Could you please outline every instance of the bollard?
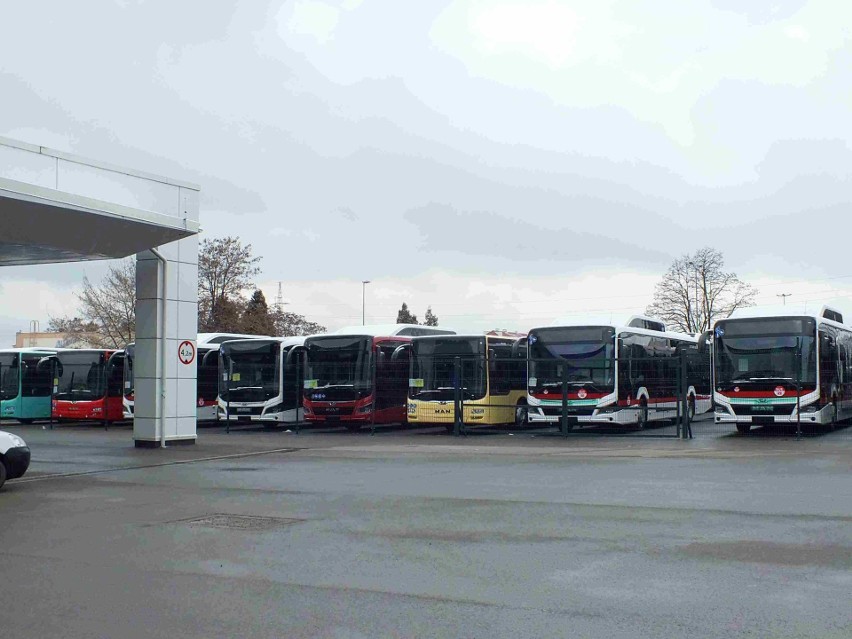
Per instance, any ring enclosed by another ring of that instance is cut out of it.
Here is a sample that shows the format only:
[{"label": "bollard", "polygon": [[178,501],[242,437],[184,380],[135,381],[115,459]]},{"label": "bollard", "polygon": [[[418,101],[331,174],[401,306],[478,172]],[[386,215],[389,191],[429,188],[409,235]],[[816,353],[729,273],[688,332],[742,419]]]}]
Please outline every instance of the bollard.
[{"label": "bollard", "polygon": [[567,437],[569,432],[568,415],[568,366],[567,362],[563,362],[561,368],[561,402],[561,430],[563,437]]}]

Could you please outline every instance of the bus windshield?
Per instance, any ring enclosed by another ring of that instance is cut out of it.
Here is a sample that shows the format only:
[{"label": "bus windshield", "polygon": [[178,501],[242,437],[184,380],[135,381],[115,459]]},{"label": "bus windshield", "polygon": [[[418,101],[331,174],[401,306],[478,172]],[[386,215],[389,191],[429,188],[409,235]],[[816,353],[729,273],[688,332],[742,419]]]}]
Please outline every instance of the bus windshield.
[{"label": "bus windshield", "polygon": [[[305,387],[308,398],[336,401],[349,401],[366,397],[371,394],[372,384],[371,354],[372,346],[372,338],[364,336],[328,336],[306,340],[307,360]],[[322,394],[322,398],[314,396]]]},{"label": "bus windshield", "polygon": [[60,400],[86,401],[102,399],[106,393],[106,381],[104,377],[104,353],[96,351],[66,352],[60,353],[61,371],[58,378],[59,382],[55,399]]},{"label": "bus windshield", "polygon": [[0,353],[0,400],[8,400],[17,398],[19,391],[19,355],[15,353]]},{"label": "bus windshield", "polygon": [[542,328],[531,333],[529,339],[529,364],[530,392],[562,387],[562,362],[568,363],[567,380],[570,387],[582,386],[600,391],[611,390],[614,386],[614,336],[615,332],[613,327]]},{"label": "bus windshield", "polygon": [[716,380],[720,389],[741,384],[760,384],[795,383],[816,384],[815,323],[812,319],[772,318],[721,321],[716,325],[714,345]]},{"label": "bus windshield", "polygon": [[223,401],[240,402],[262,402],[275,397],[279,394],[280,343],[277,341],[259,340],[232,341],[222,344],[220,362],[222,373],[219,394]]},{"label": "bus windshield", "polygon": [[452,337],[448,336],[434,339],[415,340],[412,344],[412,380],[409,395],[412,399],[440,401],[452,401],[454,397],[454,390],[457,385],[455,363],[456,358],[460,359],[461,373],[461,385],[464,400],[474,400],[483,398],[486,393],[487,370],[485,358],[485,337]]},{"label": "bus windshield", "polygon": [[207,348],[200,346],[196,357],[197,363],[197,390],[198,398],[207,402],[216,401],[219,390],[218,385],[218,373],[219,353],[218,348]]}]

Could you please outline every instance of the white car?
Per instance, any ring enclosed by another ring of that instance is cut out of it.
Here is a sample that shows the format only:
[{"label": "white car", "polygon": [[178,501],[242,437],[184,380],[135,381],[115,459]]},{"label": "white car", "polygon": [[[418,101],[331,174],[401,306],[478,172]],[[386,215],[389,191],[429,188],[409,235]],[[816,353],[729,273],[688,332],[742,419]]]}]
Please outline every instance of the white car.
[{"label": "white car", "polygon": [[7,478],[12,479],[20,477],[25,473],[29,466],[31,454],[29,449],[24,440],[16,435],[4,431],[0,431],[0,487],[1,489]]}]

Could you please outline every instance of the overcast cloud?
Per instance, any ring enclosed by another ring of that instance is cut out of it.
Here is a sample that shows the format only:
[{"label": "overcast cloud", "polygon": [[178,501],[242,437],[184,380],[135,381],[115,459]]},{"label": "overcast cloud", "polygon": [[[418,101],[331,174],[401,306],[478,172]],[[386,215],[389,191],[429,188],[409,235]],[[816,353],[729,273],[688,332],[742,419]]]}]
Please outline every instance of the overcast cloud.
[{"label": "overcast cloud", "polygon": [[[840,2],[626,2],[495,1],[303,0],[270,3],[128,2],[12,3],[0,48],[0,135],[200,183],[205,236],[239,235],[263,257],[261,282],[269,298],[282,280],[290,309],[333,327],[360,321],[361,280],[369,278],[367,320],[391,321],[404,300],[420,315],[430,303],[443,323],[465,329],[530,327],[570,313],[611,311],[619,316],[642,310],[671,258],[708,244],[725,252],[729,267],[760,288],[762,302],[775,303],[780,292],[795,294],[787,302],[836,303],[852,314],[852,268],[848,264],[852,107],[852,4]],[[103,263],[72,266],[4,269],[0,274],[0,343],[6,344],[32,320],[74,310],[70,287],[103,273]]]}]

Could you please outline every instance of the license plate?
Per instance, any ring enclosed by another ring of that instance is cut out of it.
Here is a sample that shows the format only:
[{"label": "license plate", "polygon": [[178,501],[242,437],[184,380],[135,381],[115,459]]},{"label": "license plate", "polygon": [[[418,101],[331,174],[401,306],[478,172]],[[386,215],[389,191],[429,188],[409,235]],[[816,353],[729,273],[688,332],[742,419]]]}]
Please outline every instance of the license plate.
[{"label": "license plate", "polygon": [[237,412],[240,413],[250,413],[251,409],[248,407],[239,407],[241,408],[237,408]]},{"label": "license plate", "polygon": [[327,416],[327,421],[340,421],[340,416],[338,415],[331,415]]}]

